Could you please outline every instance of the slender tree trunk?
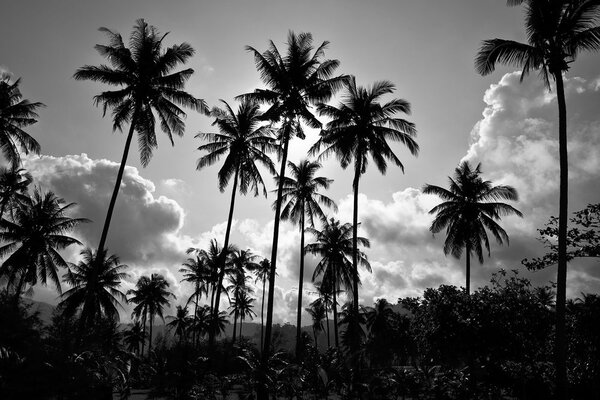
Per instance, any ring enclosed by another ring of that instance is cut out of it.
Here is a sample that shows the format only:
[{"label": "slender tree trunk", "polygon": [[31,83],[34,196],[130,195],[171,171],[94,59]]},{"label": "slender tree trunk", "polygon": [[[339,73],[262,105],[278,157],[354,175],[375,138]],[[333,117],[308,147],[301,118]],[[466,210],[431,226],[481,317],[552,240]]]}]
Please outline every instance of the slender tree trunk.
[{"label": "slender tree trunk", "polygon": [[469,245],[467,245],[466,248],[466,282],[465,287],[467,295],[471,294],[470,293],[470,266],[471,268],[470,261],[470,256],[471,250]]},{"label": "slender tree trunk", "polygon": [[265,291],[266,277],[267,276],[263,277],[262,297],[261,310],[261,335],[260,346],[261,354],[263,350],[264,330],[264,309]]},{"label": "slender tree trunk", "polygon": [[142,316],[143,334],[143,338],[141,348],[141,356],[143,356],[144,352],[146,337],[146,310],[144,310],[144,315]]},{"label": "slender tree trunk", "polygon": [[237,329],[236,330],[237,324],[237,311],[235,311],[234,316],[234,321],[232,337],[232,343],[235,343],[236,339],[236,335]]},{"label": "slender tree trunk", "polygon": [[242,335],[243,319],[241,315],[240,317],[240,322],[239,337],[240,343],[242,340]]},{"label": "slender tree trunk", "polygon": [[302,214],[300,218],[301,241],[300,242],[300,261],[299,282],[298,295],[297,318],[296,341],[296,358],[299,359],[301,355],[301,324],[302,302],[303,294],[304,260],[304,235],[305,215],[304,204],[302,204]]},{"label": "slender tree trunk", "polygon": [[555,75],[559,113],[559,147],[560,181],[559,216],[558,239],[558,258],[556,312],[556,337],[555,342],[556,376],[556,397],[560,400],[568,399],[567,389],[568,385],[567,376],[567,345],[565,316],[566,310],[567,253],[568,179],[567,127],[567,114],[562,74],[558,71]]},{"label": "slender tree trunk", "polygon": [[196,291],[194,311],[194,320],[193,318],[194,324],[194,328],[192,332],[192,343],[194,347],[197,346],[198,338],[197,330],[195,328],[197,325],[197,314],[199,299],[199,285],[200,284],[196,283]]},{"label": "slender tree trunk", "polygon": [[[224,243],[221,254],[220,261],[220,268],[216,291],[216,297],[214,307],[214,312],[213,323],[217,323],[217,317],[219,312],[221,288],[225,273],[226,254],[229,244],[230,234],[232,223],[238,180],[239,172],[239,166],[235,172],[228,219]],[[214,343],[216,329],[211,329],[209,337],[209,343],[211,347]]]},{"label": "slender tree trunk", "polygon": [[[266,368],[270,356],[273,314],[275,282],[277,261],[277,254],[281,209],[283,185],[287,160],[291,128],[290,124],[286,123],[283,128],[282,136],[283,144],[283,151],[281,163],[274,221],[274,228],[271,259],[271,268],[269,272],[269,288],[267,302],[267,314],[262,356],[261,360],[262,364],[262,368]],[[259,382],[259,389],[257,394],[258,400],[268,400],[268,391],[265,385],[267,382]]]},{"label": "slender tree trunk", "polygon": [[330,333],[329,320],[329,316],[328,312],[327,303],[328,302],[324,301],[325,313],[326,317],[327,329],[327,345],[329,349],[331,347],[330,342]]},{"label": "slender tree trunk", "polygon": [[337,304],[336,288],[334,286],[333,295],[333,302],[332,306],[333,312],[334,333],[335,345],[336,349],[339,348],[339,342],[338,325]]},{"label": "slender tree trunk", "polygon": [[353,211],[353,252],[352,256],[353,260],[353,275],[354,280],[353,295],[353,305],[354,311],[358,316],[358,305],[359,301],[358,290],[359,285],[358,262],[358,238],[357,234],[358,226],[358,196],[359,182],[361,170],[361,164],[360,157],[357,157],[355,169],[355,176],[353,182],[354,195],[353,204],[354,202]]},{"label": "slender tree trunk", "polygon": [[97,252],[104,250],[108,232],[114,208],[122,179],[128,156],[133,135],[134,134],[137,117],[137,108],[133,114],[130,127],[126,141],[125,146],[113,191],[103,228]]},{"label": "slender tree trunk", "polygon": [[152,313],[150,316],[149,339],[148,354],[149,356],[151,353],[152,344],[153,326],[153,320],[154,316]]}]

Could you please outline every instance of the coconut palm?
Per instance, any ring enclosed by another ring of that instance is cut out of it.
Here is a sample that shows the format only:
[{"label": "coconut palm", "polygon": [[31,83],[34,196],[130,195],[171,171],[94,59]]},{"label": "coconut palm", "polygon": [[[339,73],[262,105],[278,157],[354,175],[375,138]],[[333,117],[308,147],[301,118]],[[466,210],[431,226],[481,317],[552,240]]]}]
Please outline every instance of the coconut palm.
[{"label": "coconut palm", "polygon": [[404,171],[403,164],[394,153],[387,142],[388,140],[397,141],[406,146],[413,155],[417,155],[419,148],[414,139],[416,133],[415,124],[395,116],[399,113],[411,114],[410,104],[404,99],[394,99],[382,104],[380,102],[383,95],[394,93],[395,87],[390,81],[377,81],[369,88],[357,87],[355,78],[352,77],[346,81],[343,101],[338,107],[324,104],[319,105],[319,114],[332,119],[321,133],[321,137],[313,147],[310,153],[315,154],[324,146],[324,150],[320,154],[319,159],[335,154],[344,170],[354,160],[354,171],[353,188],[354,194],[353,217],[353,248],[352,265],[355,270],[354,277],[353,304],[357,314],[359,305],[358,288],[358,266],[359,262],[358,243],[358,195],[360,176],[365,173],[368,165],[368,156],[370,155],[381,174],[386,174],[388,159]]},{"label": "coconut palm", "polygon": [[177,65],[185,63],[194,53],[194,49],[187,43],[172,46],[163,50],[163,44],[166,34],[160,34],[156,28],[139,19],[134,27],[129,40],[129,49],[124,43],[121,35],[106,28],[99,29],[108,36],[108,45],[95,45],[96,50],[109,61],[110,65],[93,66],[89,65],[78,68],[73,77],[78,80],[90,80],[106,84],[117,86],[115,90],[105,91],[94,97],[94,104],[103,106],[103,116],[108,109],[112,109],[113,129],[121,131],[129,122],[129,129],[121,162],[111,198],[98,249],[104,248],[115,204],[134,132],[138,132],[138,142],[142,167],[147,166],[154,150],[158,145],[156,135],[156,115],[162,130],[174,145],[173,135],[183,136],[185,128],[184,120],[187,114],[178,106],[186,107],[203,112],[208,112],[207,107],[203,100],[197,99],[183,90],[185,82],[190,78],[194,71],[190,68],[176,72],[172,72]]},{"label": "coconut palm", "polygon": [[63,277],[63,281],[69,284],[72,288],[62,294],[59,306],[67,317],[73,316],[77,310],[81,310],[79,319],[83,326],[91,326],[103,316],[113,320],[119,321],[119,312],[117,307],[122,307],[122,303],[127,303],[127,297],[118,289],[122,280],[128,276],[124,271],[128,266],[122,264],[116,255],[107,256],[106,251],[95,253],[90,248],[86,248],[79,253],[84,257],[78,264],[70,264],[69,270]]},{"label": "coconut palm", "polygon": [[16,203],[25,201],[28,196],[28,188],[32,181],[32,176],[25,169],[13,167],[0,167],[0,221],[3,217],[5,211],[13,209],[16,205]]},{"label": "coconut palm", "polygon": [[[257,103],[249,100],[242,101],[236,113],[228,103],[222,100],[225,109],[214,108],[210,114],[215,117],[214,125],[218,127],[220,133],[201,133],[195,136],[209,142],[199,147],[198,150],[208,152],[197,161],[197,170],[215,164],[221,157],[225,156],[224,163],[218,173],[219,188],[222,193],[229,182],[233,177],[233,185],[224,242],[224,247],[228,248],[233,217],[235,198],[239,186],[239,191],[245,195],[250,190],[257,197],[261,189],[266,198],[267,192],[262,177],[258,168],[259,164],[268,169],[273,174],[275,170],[273,163],[266,153],[276,150],[275,140],[269,127],[261,124],[262,116]],[[225,268],[221,268],[217,289],[214,313],[218,315],[221,291],[220,287],[223,281]],[[215,339],[211,335],[210,342]],[[223,258],[222,263],[226,263]]]},{"label": "coconut palm", "polygon": [[[179,269],[179,272],[183,274],[183,278],[180,282],[188,282],[194,284],[194,290],[188,299],[186,306],[194,299],[194,309],[193,318],[196,319],[198,314],[199,298],[203,295],[208,296],[209,291],[209,287],[211,284],[211,272],[206,264],[205,259],[198,254],[197,253],[195,258],[189,257],[183,264],[184,268]],[[196,343],[195,335],[196,331],[194,331],[193,343]]]},{"label": "coconut palm", "polygon": [[310,307],[304,309],[308,312],[312,319],[312,323],[313,335],[315,343],[315,348],[318,348],[318,342],[317,337],[320,332],[324,331],[323,321],[326,317],[326,310],[323,302],[319,301],[311,302]]},{"label": "coconut palm", "polygon": [[[289,146],[289,142],[295,135],[301,139],[305,137],[301,124],[301,120],[312,128],[321,128],[321,124],[309,109],[310,105],[328,101],[343,82],[344,76],[333,77],[333,73],[339,65],[339,60],[322,60],[328,42],[324,42],[315,49],[312,35],[308,33],[296,34],[290,30],[287,40],[287,50],[283,56],[272,41],[266,51],[262,53],[250,46],[245,47],[254,57],[255,63],[262,80],[268,87],[241,96],[270,106],[265,112],[264,117],[275,123],[280,123],[278,138],[281,146],[280,183],[284,181]],[[265,366],[270,356],[270,352],[276,268],[283,186],[279,184],[275,210],[274,229],[269,280],[269,290],[267,304],[267,317],[262,358]],[[263,398],[267,395],[261,392],[259,397]]]},{"label": "coconut palm", "polygon": [[193,318],[189,314],[187,307],[183,307],[179,305],[176,308],[176,314],[177,315],[173,316],[173,320],[167,324],[167,327],[174,330],[179,339],[180,344],[184,337],[187,337],[189,329],[193,323]]},{"label": "coconut palm", "polygon": [[600,4],[593,0],[508,0],[508,5],[519,5],[525,3],[525,25],[528,43],[522,43],[510,40],[494,39],[484,41],[475,59],[475,66],[479,74],[488,75],[494,71],[496,64],[507,64],[522,68],[521,79],[533,70],[538,70],[547,87],[551,87],[551,77],[555,83],[558,107],[560,184],[559,209],[557,291],[556,312],[557,316],[556,353],[557,386],[558,398],[566,398],[566,357],[567,353],[565,315],[567,264],[568,184],[567,114],[563,80],[563,73],[567,72],[570,65],[581,51],[598,51],[600,47],[600,27],[598,23],[600,16]]},{"label": "coconut palm", "polygon": [[134,352],[139,355],[140,350],[140,346],[146,339],[146,335],[140,321],[134,321],[133,325],[128,329],[124,331],[123,336],[123,341],[126,346],[130,352]]},{"label": "coconut palm", "polygon": [[61,294],[60,279],[58,273],[58,268],[67,268],[68,264],[59,252],[74,244],[82,244],[76,239],[67,235],[80,224],[89,220],[82,218],[72,218],[68,215],[71,208],[75,207],[75,203],[66,204],[64,200],[58,197],[51,191],[45,193],[41,192],[39,188],[35,188],[32,197],[16,204],[12,222],[3,218],[0,222],[0,242],[4,243],[0,248],[0,258],[6,257],[0,268],[0,276],[4,276],[9,279],[7,289],[14,287],[15,300],[19,297],[25,285],[34,286],[39,282],[45,286],[50,279]]},{"label": "coconut palm", "polygon": [[149,317],[150,322],[149,327],[149,336],[148,353],[150,353],[152,344],[152,340],[153,322],[156,315],[164,321],[163,312],[164,307],[170,304],[168,297],[175,299],[174,293],[168,292],[169,284],[162,275],[154,273],[149,277],[145,276],[140,277],[136,284],[136,289],[131,289],[126,293],[133,296],[128,300],[136,305],[131,316],[139,319],[141,316],[145,328],[146,317]]},{"label": "coconut palm", "polygon": [[236,330],[238,314],[238,307],[236,307],[236,303],[239,301],[243,302],[246,299],[241,299],[246,293],[252,292],[251,288],[247,286],[247,283],[250,279],[250,277],[246,275],[244,269],[239,270],[236,268],[232,268],[229,278],[231,284],[226,288],[226,293],[232,292],[232,297],[230,300],[230,307],[232,310],[229,315],[234,315],[234,319],[233,340],[235,343],[236,335]]},{"label": "coconut palm", "polygon": [[[230,315],[235,315],[235,319],[238,315],[240,320],[239,335],[241,341],[242,335],[242,328],[243,322],[248,316],[252,320],[257,314],[253,310],[255,299],[248,296],[248,291],[240,291],[235,295],[231,304],[232,312],[231,310]],[[233,341],[235,342],[236,335],[235,328],[235,320],[234,323]]]},{"label": "coconut palm", "polygon": [[470,294],[470,257],[473,252],[478,258],[479,262],[483,264],[483,246],[487,251],[489,257],[490,251],[488,236],[486,230],[491,232],[499,244],[508,243],[510,238],[501,226],[497,222],[504,216],[513,214],[522,217],[521,212],[509,205],[498,200],[518,200],[518,194],[514,188],[505,185],[495,186],[489,181],[484,181],[481,177],[481,168],[479,163],[473,170],[468,161],[463,161],[455,171],[454,178],[449,177],[449,189],[427,184],[423,187],[423,193],[436,195],[445,201],[430,210],[429,214],[437,214],[430,228],[433,234],[439,233],[442,229],[446,228],[446,239],[444,245],[444,254],[451,254],[455,257],[460,259],[464,249],[466,257],[466,292]]},{"label": "coconut palm", "polygon": [[[315,177],[317,170],[321,167],[320,163],[304,159],[297,165],[289,161],[290,177],[284,177],[282,182],[283,190],[282,196],[283,208],[281,215],[281,220],[290,220],[294,223],[299,225],[301,238],[300,243],[300,259],[296,335],[296,356],[299,357],[300,353],[301,323],[304,271],[304,252],[305,226],[314,227],[314,218],[325,221],[326,217],[321,206],[330,207],[337,211],[337,205],[328,197],[317,192],[321,189],[328,189],[333,180],[321,176]],[[279,178],[275,180],[279,185]]]},{"label": "coconut palm", "polygon": [[40,146],[38,142],[26,132],[22,129],[37,122],[36,118],[38,118],[37,109],[44,106],[41,102],[31,102],[23,97],[19,89],[20,78],[12,83],[10,81],[10,75],[6,73],[0,73],[0,148],[2,153],[13,169],[18,168],[21,164],[21,158],[19,150],[24,151],[27,155],[30,151],[38,155],[40,151]]},{"label": "coconut palm", "polygon": [[[325,287],[328,292],[332,293],[332,305],[334,321],[334,334],[336,347],[339,347],[339,340],[337,318],[337,295],[341,288],[352,292],[354,288],[354,271],[351,259],[353,252],[352,224],[347,223],[343,224],[332,218],[324,223],[320,231],[313,228],[307,228],[307,232],[315,236],[315,242],[306,245],[305,252],[321,258],[316,267],[312,279],[314,283],[321,276],[321,290]],[[365,254],[359,250],[358,262],[370,272],[371,267]],[[357,237],[358,244],[365,247],[370,247],[370,241],[363,237]]]},{"label": "coconut palm", "polygon": [[323,285],[321,281],[313,282],[313,285],[317,291],[312,293],[318,295],[317,299],[313,301],[310,305],[310,307],[318,307],[319,302],[324,309],[325,315],[327,334],[327,345],[329,349],[330,345],[330,338],[329,309],[331,309],[333,304],[332,297],[333,293],[330,292],[326,285]]},{"label": "coconut palm", "polygon": [[270,263],[268,259],[264,259],[258,263],[259,267],[254,271],[256,278],[255,283],[260,281],[262,284],[262,289],[261,312],[261,337],[260,346],[261,352],[263,348],[264,330],[264,309],[265,291],[266,281],[269,276],[270,272]]}]

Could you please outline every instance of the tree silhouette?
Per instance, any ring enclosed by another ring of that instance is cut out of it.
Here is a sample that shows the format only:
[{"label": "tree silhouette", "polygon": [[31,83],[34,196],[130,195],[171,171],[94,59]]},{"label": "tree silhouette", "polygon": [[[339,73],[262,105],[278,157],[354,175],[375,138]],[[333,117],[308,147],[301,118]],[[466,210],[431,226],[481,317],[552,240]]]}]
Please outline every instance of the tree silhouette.
[{"label": "tree silhouette", "polygon": [[318,189],[327,189],[333,181],[324,177],[314,177],[317,171],[322,165],[318,163],[304,159],[297,165],[292,162],[287,163],[291,172],[291,177],[284,177],[282,182],[283,190],[282,196],[283,208],[281,215],[282,220],[290,220],[294,223],[299,225],[301,238],[300,243],[300,260],[297,313],[296,332],[296,357],[300,357],[301,349],[301,320],[304,273],[304,258],[305,226],[314,227],[314,218],[325,221],[326,217],[320,206],[330,207],[337,211],[337,205],[328,197],[318,193]]},{"label": "tree silhouette", "polygon": [[[224,163],[218,173],[219,188],[222,193],[233,176],[233,185],[226,231],[225,232],[224,247],[228,248],[235,204],[235,196],[239,184],[239,191],[244,195],[250,190],[257,196],[261,187],[266,198],[267,192],[257,164],[264,166],[269,172],[274,173],[274,165],[266,153],[276,150],[275,140],[269,127],[261,124],[262,116],[258,104],[250,100],[243,100],[236,113],[224,100],[225,111],[216,107],[210,114],[216,118],[213,124],[219,128],[220,133],[201,133],[196,136],[208,142],[197,149],[208,153],[200,158],[197,163],[198,170],[215,163],[225,154]],[[222,267],[219,274],[216,294],[215,307],[212,313],[218,314],[220,301],[221,287],[226,269]],[[213,343],[215,337],[210,335],[209,342]],[[225,263],[224,257],[220,262]]]},{"label": "tree silhouette", "polygon": [[438,186],[426,184],[423,189],[423,193],[436,195],[445,201],[430,210],[429,214],[437,214],[429,229],[435,234],[446,228],[446,239],[444,245],[444,254],[450,254],[459,259],[465,249],[466,259],[466,292],[470,294],[470,259],[471,253],[475,253],[480,263],[483,263],[483,246],[490,255],[490,249],[487,231],[491,232],[499,244],[508,243],[510,238],[501,226],[497,222],[504,216],[514,214],[522,217],[521,212],[509,205],[498,201],[507,200],[518,201],[518,194],[514,188],[505,185],[495,186],[489,181],[484,181],[481,177],[480,163],[473,170],[468,161],[464,161],[455,170],[454,178],[449,177],[449,190]]},{"label": "tree silhouette", "polygon": [[172,321],[167,324],[167,327],[174,330],[179,339],[179,344],[185,336],[187,338],[189,328],[193,325],[193,318],[189,314],[187,307],[183,307],[179,305],[176,308],[176,315],[174,316]]},{"label": "tree silhouette", "polygon": [[355,78],[351,77],[345,84],[345,91],[342,103],[337,107],[324,104],[319,105],[319,114],[332,119],[321,133],[320,138],[311,149],[311,154],[316,154],[322,146],[326,148],[319,154],[319,159],[335,154],[344,170],[354,160],[353,199],[353,248],[352,265],[354,269],[353,288],[353,304],[357,314],[359,305],[358,289],[359,279],[358,266],[359,262],[358,241],[358,195],[360,176],[365,173],[368,165],[369,154],[381,173],[386,174],[388,159],[405,171],[403,165],[389,146],[388,140],[398,141],[406,146],[413,155],[417,155],[419,148],[414,139],[416,132],[414,124],[395,116],[399,113],[409,114],[411,110],[408,101],[401,99],[395,99],[380,105],[381,96],[393,93],[395,87],[390,81],[376,81],[371,88],[357,87]]},{"label": "tree silhouette", "polygon": [[162,275],[154,273],[149,277],[145,276],[140,277],[136,284],[136,289],[129,290],[127,294],[133,296],[128,300],[136,305],[132,313],[132,317],[141,318],[145,329],[146,315],[150,320],[150,324],[148,354],[150,354],[152,345],[153,320],[157,314],[164,322],[163,313],[163,308],[170,304],[168,297],[175,299],[174,293],[168,292],[169,284]]},{"label": "tree silhouette", "polygon": [[28,199],[28,188],[32,181],[32,176],[25,169],[13,167],[0,167],[0,220],[3,218],[5,211],[14,209],[17,203],[22,203]]},{"label": "tree silhouette", "polygon": [[256,282],[260,281],[262,284],[262,289],[261,312],[261,335],[260,348],[262,353],[263,348],[264,336],[264,308],[265,292],[266,280],[268,279],[271,267],[268,259],[264,259],[258,263],[259,267],[254,271],[256,275]]},{"label": "tree silhouette", "polygon": [[203,100],[197,99],[183,90],[185,83],[194,72],[191,68],[176,72],[171,72],[178,64],[186,62],[194,53],[193,48],[187,43],[171,46],[163,51],[163,41],[166,35],[161,35],[156,28],[148,24],[142,19],[138,19],[131,34],[128,48],[123,41],[121,35],[106,28],[99,29],[108,36],[108,45],[97,44],[95,48],[102,56],[107,58],[111,65],[92,66],[88,65],[79,68],[74,75],[75,80],[90,80],[120,87],[116,90],[106,91],[93,97],[95,105],[102,105],[104,116],[108,109],[112,109],[113,129],[121,131],[126,123],[130,125],[120,166],[111,198],[98,249],[104,249],[113,211],[116,201],[134,132],[138,132],[138,142],[142,166],[147,166],[151,158],[153,150],[158,146],[156,135],[156,115],[159,120],[160,128],[174,145],[173,135],[182,136],[185,128],[184,119],[187,115],[179,106],[188,107],[201,112],[208,112],[207,107]]},{"label": "tree silhouette", "polygon": [[129,351],[139,354],[140,350],[140,346],[146,339],[145,329],[142,325],[139,320],[136,320],[131,327],[123,332],[123,342],[127,347]]},{"label": "tree silhouette", "polygon": [[[287,40],[287,50],[283,56],[272,41],[268,49],[262,54],[250,45],[245,48],[253,54],[256,67],[268,89],[257,89],[253,92],[241,96],[270,106],[264,113],[265,118],[280,124],[278,139],[281,147],[280,182],[283,183],[287,161],[289,142],[295,135],[301,139],[305,137],[301,124],[301,120],[312,128],[320,128],[321,124],[309,109],[310,105],[328,101],[344,80],[343,76],[331,77],[340,62],[336,60],[322,60],[328,41],[323,42],[316,50],[313,45],[313,36],[309,33],[296,34],[290,30]],[[275,209],[274,228],[267,305],[267,314],[262,361],[265,366],[270,356],[274,293],[280,218],[283,186],[279,184]],[[262,391],[258,394],[261,400],[266,399],[267,393]]]},{"label": "tree silhouette", "polygon": [[485,75],[492,73],[497,63],[512,65],[522,68],[521,79],[533,70],[538,70],[548,89],[550,85],[550,76],[555,80],[559,119],[559,155],[560,177],[557,288],[556,315],[557,319],[556,350],[557,399],[567,399],[567,378],[566,363],[567,353],[565,311],[567,270],[568,179],[567,120],[567,114],[563,80],[563,75],[581,51],[598,51],[600,47],[600,27],[597,22],[600,17],[600,4],[594,0],[508,0],[507,5],[518,5],[525,4],[525,26],[528,43],[522,43],[510,40],[494,39],[484,41],[475,59],[475,66],[478,73]]},{"label": "tree silhouette", "polygon": [[21,163],[21,157],[18,149],[22,150],[27,154],[32,151],[35,155],[40,153],[40,146],[38,142],[26,132],[22,129],[37,122],[36,118],[38,118],[37,109],[45,105],[39,102],[31,102],[23,97],[19,89],[20,78],[12,83],[10,81],[10,75],[6,73],[0,73],[0,150],[13,169],[20,167]]},{"label": "tree silhouette", "polygon": [[310,307],[306,308],[306,310],[312,318],[312,323],[313,335],[315,343],[315,348],[318,348],[318,343],[317,336],[318,338],[318,333],[324,331],[323,321],[326,317],[326,310],[323,302],[319,301],[310,303]]},{"label": "tree silhouette", "polygon": [[116,255],[107,256],[106,251],[103,251],[99,254],[93,252],[89,247],[80,252],[84,259],[77,264],[70,264],[69,270],[63,277],[63,281],[69,284],[72,288],[62,294],[59,306],[63,308],[63,312],[67,318],[72,317],[78,309],[81,309],[80,321],[83,326],[89,326],[98,322],[101,317],[106,317],[112,320],[119,321],[119,312],[117,307],[122,307],[121,302],[127,303],[127,297],[118,289],[122,280],[129,275],[122,271],[128,267],[122,264]]},{"label": "tree silhouette", "polygon": [[[352,225],[348,223],[343,224],[332,218],[323,224],[321,231],[307,227],[307,231],[315,236],[315,242],[306,245],[305,251],[321,258],[316,267],[312,278],[313,282],[320,276],[322,280],[321,291],[325,286],[332,294],[332,303],[334,322],[335,347],[339,347],[339,342],[337,312],[337,294],[342,287],[351,292],[354,288],[354,271],[350,259],[353,252]],[[359,251],[358,258],[359,263],[370,271],[371,267],[364,252]],[[363,237],[357,237],[358,244],[365,247],[370,247],[370,241]]]},{"label": "tree silhouette", "polygon": [[32,197],[18,203],[14,210],[13,220],[1,219],[0,224],[0,242],[4,243],[0,248],[0,258],[8,256],[0,267],[0,275],[8,278],[8,287],[14,287],[15,299],[19,297],[25,285],[35,286],[38,282],[46,285],[49,278],[54,284],[60,294],[61,290],[58,268],[67,268],[68,264],[59,252],[74,244],[81,244],[78,240],[66,235],[81,223],[89,221],[83,218],[70,218],[68,213],[75,203],[66,204],[62,198],[58,198],[53,192],[42,193],[39,188],[35,188]]}]

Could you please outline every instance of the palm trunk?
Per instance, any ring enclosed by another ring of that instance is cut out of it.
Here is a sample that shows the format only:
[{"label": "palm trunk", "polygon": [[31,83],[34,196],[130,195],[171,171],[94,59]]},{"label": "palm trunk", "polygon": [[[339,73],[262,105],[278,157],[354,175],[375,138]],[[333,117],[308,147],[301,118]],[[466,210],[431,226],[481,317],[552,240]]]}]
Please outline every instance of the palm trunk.
[{"label": "palm trunk", "polygon": [[560,400],[567,399],[567,369],[566,365],[567,355],[566,322],[565,323],[566,301],[567,257],[568,177],[567,129],[567,114],[562,75],[559,71],[555,75],[559,113],[559,153],[560,175],[559,222],[558,233],[558,257],[557,280],[556,317],[556,339],[555,343],[556,375],[556,397]]},{"label": "palm trunk", "polygon": [[144,314],[142,318],[143,332],[143,337],[141,347],[141,356],[143,356],[144,352],[146,336],[146,310],[144,310]]},{"label": "palm trunk", "polygon": [[264,307],[265,293],[266,275],[263,279],[262,295],[261,312],[261,335],[260,344],[261,354],[263,350],[264,330]]},{"label": "palm trunk", "polygon": [[[283,185],[287,160],[289,143],[289,139],[291,128],[288,122],[283,128],[282,141],[283,139],[283,151],[281,163],[274,221],[274,228],[271,261],[271,268],[269,272],[269,288],[267,302],[267,315],[261,363],[263,368],[266,368],[270,356],[273,314],[275,282],[277,259],[277,254],[282,198]],[[259,400],[268,400],[268,391],[266,388],[266,382],[260,382],[257,396]]]},{"label": "palm trunk", "polygon": [[336,288],[334,286],[333,295],[333,302],[332,306],[333,310],[334,334],[335,344],[336,349],[339,348],[339,342],[338,325],[337,304]]},{"label": "palm trunk", "polygon": [[300,244],[300,260],[299,283],[298,295],[297,318],[296,341],[296,358],[299,359],[301,354],[301,316],[302,308],[303,286],[304,264],[304,224],[305,226],[304,204],[302,204],[302,214],[300,218],[301,241]]},{"label": "palm trunk", "polygon": [[121,183],[128,156],[137,118],[137,108],[133,114],[130,127],[126,141],[125,146],[113,191],[109,205],[100,240],[97,253],[99,253],[104,250],[108,232],[114,208]]},{"label": "palm trunk", "polygon": [[353,292],[353,305],[354,311],[358,316],[358,304],[359,300],[358,291],[359,282],[358,265],[358,238],[357,234],[358,224],[358,191],[361,167],[360,157],[357,158],[355,169],[355,175],[353,183],[354,195],[353,204],[354,202],[353,211],[353,254],[352,252],[353,264],[354,283]]},{"label": "palm trunk", "polygon": [[327,303],[328,302],[324,301],[325,312],[327,327],[327,343],[329,349],[330,347],[330,335],[329,318],[327,304]]},{"label": "palm trunk", "polygon": [[236,339],[236,335],[237,329],[236,330],[237,324],[237,310],[234,314],[234,321],[232,337],[232,343],[235,343]]},{"label": "palm trunk", "polygon": [[[225,273],[226,254],[229,244],[230,234],[233,216],[235,201],[235,197],[237,189],[239,171],[238,167],[235,172],[228,219],[224,243],[221,254],[220,267],[216,291],[216,296],[213,315],[213,323],[216,323],[219,311],[221,288]],[[214,343],[216,329],[211,329],[209,337],[209,343],[211,347]]]},{"label": "palm trunk", "polygon": [[242,335],[243,319],[241,315],[240,318],[240,322],[239,335],[239,339],[241,343],[242,340]]},{"label": "palm trunk", "polygon": [[[200,284],[196,283],[196,296],[194,310],[194,320],[193,318],[194,323],[194,327],[197,326],[197,314],[199,299],[199,285]],[[198,337],[196,329],[193,329],[192,334],[192,343],[194,347],[197,346]]]},{"label": "palm trunk", "polygon": [[152,354],[151,353],[152,343],[153,325],[153,320],[154,316],[152,313],[150,316],[150,323],[149,334],[149,338],[148,355]]},{"label": "palm trunk", "polygon": [[471,251],[469,245],[467,245],[466,248],[466,282],[465,287],[467,295],[471,294],[470,293],[470,266],[471,268],[470,261],[470,255]]}]

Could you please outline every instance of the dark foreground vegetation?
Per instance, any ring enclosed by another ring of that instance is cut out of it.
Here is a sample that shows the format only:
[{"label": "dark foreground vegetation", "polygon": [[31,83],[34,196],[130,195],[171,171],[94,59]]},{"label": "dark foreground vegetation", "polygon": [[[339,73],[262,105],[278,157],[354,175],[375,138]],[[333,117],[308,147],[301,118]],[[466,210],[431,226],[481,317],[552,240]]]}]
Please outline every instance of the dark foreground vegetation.
[{"label": "dark foreground vegetation", "polygon": [[[243,338],[235,343],[226,337],[209,348],[205,331],[185,330],[178,335],[158,336],[150,353],[140,354],[140,342],[131,338],[132,326],[120,326],[112,320],[104,319],[93,325],[82,326],[76,319],[64,317],[57,308],[49,326],[42,326],[37,316],[28,312],[29,306],[2,296],[0,314],[0,391],[3,399],[111,399],[114,391],[123,399],[135,388],[150,389],[152,395],[175,399],[214,399],[232,395],[251,399],[264,376],[271,394],[286,398],[441,399],[549,399],[554,389],[552,350],[554,331],[553,287],[535,287],[515,273],[499,271],[488,285],[466,296],[464,289],[446,285],[426,290],[422,298],[402,298],[392,305],[382,298],[372,307],[360,308],[360,329],[352,331],[352,309],[346,306],[340,317],[340,347],[319,352],[310,333],[303,332],[300,358],[295,357],[292,347],[287,350],[275,349],[266,369],[261,368],[259,350],[249,339]],[[567,304],[568,370],[571,397],[578,399],[599,399],[600,389],[600,295],[583,295]],[[323,331],[314,333],[317,340],[327,340]],[[349,352],[353,341],[358,343],[359,352]]]}]

